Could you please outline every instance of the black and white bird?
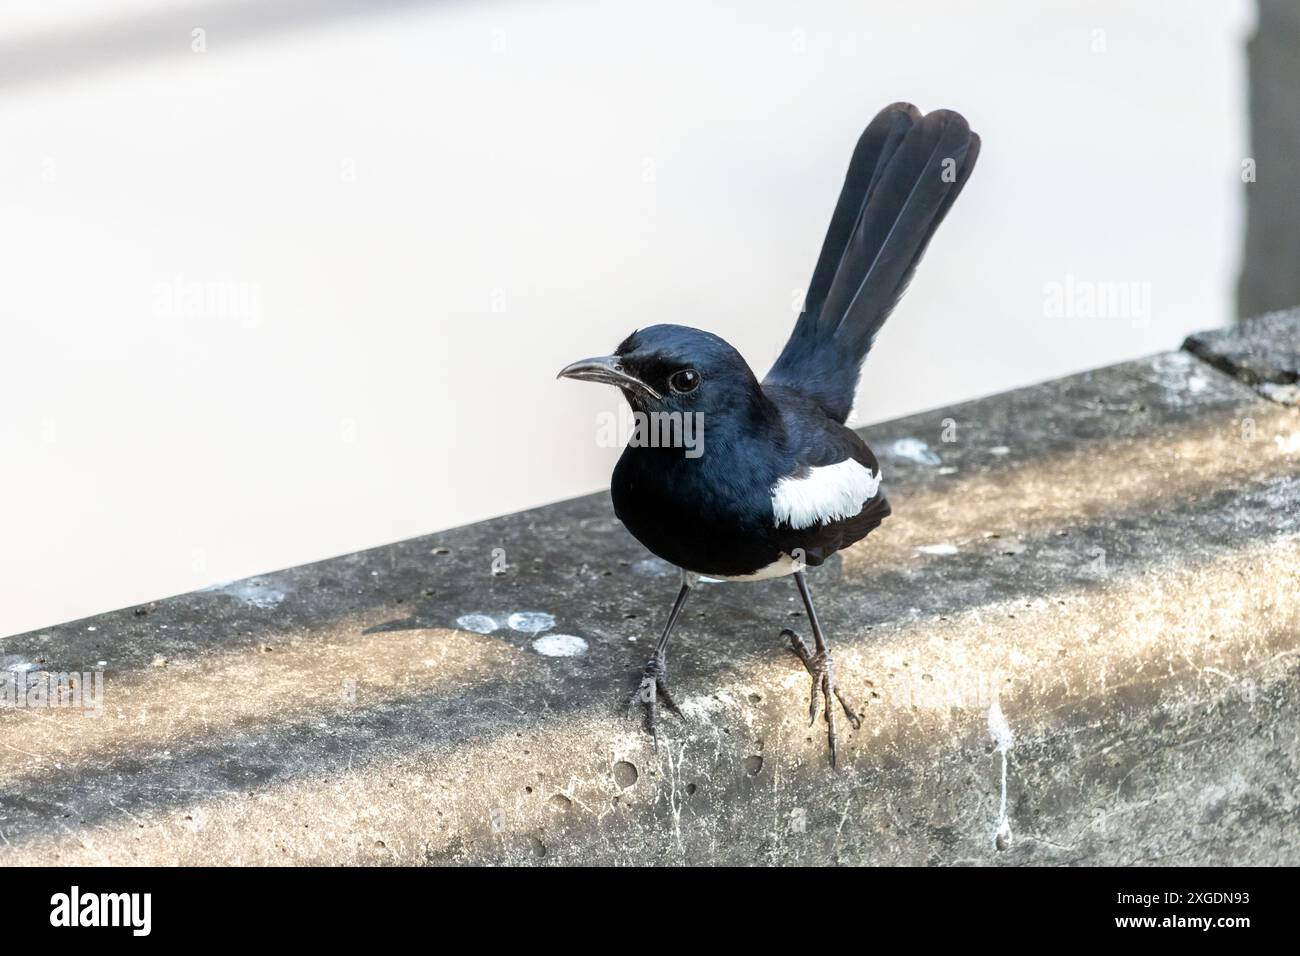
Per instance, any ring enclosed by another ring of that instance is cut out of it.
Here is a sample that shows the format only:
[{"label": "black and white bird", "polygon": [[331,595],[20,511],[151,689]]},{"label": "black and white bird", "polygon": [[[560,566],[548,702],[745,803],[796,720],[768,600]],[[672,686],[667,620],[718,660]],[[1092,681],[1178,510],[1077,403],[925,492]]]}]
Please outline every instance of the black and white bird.
[{"label": "black and white bird", "polygon": [[796,325],[778,360],[761,383],[735,348],[714,334],[678,325],[658,325],[632,332],[611,355],[572,363],[559,376],[616,385],[636,413],[646,416],[690,416],[703,427],[695,449],[668,442],[630,441],[613,472],[611,491],[616,515],[647,549],[682,570],[682,585],[630,706],[644,702],[651,733],[656,734],[657,701],[682,716],[668,688],[666,650],[687,596],[700,577],[751,582],[792,573],[810,621],[814,650],[788,629],[782,631],[813,678],[809,720],[815,723],[819,692],[824,702],[831,764],[836,762],[835,697],[856,730],[862,721],[853,700],[836,686],[830,655],[803,571],[866,536],[890,514],[876,457],[858,435],[846,426],[863,362],[881,326],[903,294],[931,238],[968,179],[981,145],[961,114],[941,109],[923,116],[912,104],[896,103],[879,112],[858,141]]}]

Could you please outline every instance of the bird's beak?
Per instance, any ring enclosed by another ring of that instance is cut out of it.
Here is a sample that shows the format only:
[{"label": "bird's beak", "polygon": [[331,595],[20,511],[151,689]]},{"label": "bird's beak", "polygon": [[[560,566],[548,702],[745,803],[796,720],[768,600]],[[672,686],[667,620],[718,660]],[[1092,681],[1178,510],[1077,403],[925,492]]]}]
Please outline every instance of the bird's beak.
[{"label": "bird's beak", "polygon": [[615,355],[585,359],[568,365],[558,373],[557,378],[565,377],[574,379],[614,385],[621,388],[638,390],[657,400],[662,400],[662,396],[650,386],[625,370],[620,357]]}]

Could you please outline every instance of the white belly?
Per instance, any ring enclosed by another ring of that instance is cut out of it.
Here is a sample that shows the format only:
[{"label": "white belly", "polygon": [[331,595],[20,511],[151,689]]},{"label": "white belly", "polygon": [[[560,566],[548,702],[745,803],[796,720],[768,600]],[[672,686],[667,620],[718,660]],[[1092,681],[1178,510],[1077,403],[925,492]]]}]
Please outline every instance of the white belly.
[{"label": "white belly", "polygon": [[787,554],[782,554],[777,560],[765,567],[746,575],[722,576],[701,576],[700,579],[707,582],[748,582],[764,580],[788,575],[801,570],[805,567],[804,561]]}]

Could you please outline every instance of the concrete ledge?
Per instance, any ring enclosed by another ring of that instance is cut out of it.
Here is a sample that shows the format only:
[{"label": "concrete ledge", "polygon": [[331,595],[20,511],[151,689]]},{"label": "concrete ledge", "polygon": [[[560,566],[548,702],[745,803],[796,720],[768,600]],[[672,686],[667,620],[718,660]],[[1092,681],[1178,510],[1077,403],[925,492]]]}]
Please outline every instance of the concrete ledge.
[{"label": "concrete ledge", "polygon": [[1300,331],[1300,308],[1268,314],[1222,329],[1201,333],[1188,337],[1184,348],[1235,378],[1255,388],[1266,397],[1285,404],[1300,405]]},{"label": "concrete ledge", "polygon": [[[1187,352],[1174,352],[864,429],[881,459],[895,515],[872,537],[811,577],[844,683],[868,703],[863,730],[844,734],[839,772],[826,767],[822,728],[807,728],[807,675],[776,638],[781,626],[803,627],[790,582],[710,586],[691,603],[674,643],[674,682],[691,724],[670,724],[659,753],[620,708],[675,592],[675,580],[624,532],[604,493],[3,640],[1,670],[104,672],[101,717],[62,707],[0,709],[0,861],[7,863],[614,863],[1300,863],[1300,410],[1274,402]],[[998,850],[1004,752],[1009,836]]]}]

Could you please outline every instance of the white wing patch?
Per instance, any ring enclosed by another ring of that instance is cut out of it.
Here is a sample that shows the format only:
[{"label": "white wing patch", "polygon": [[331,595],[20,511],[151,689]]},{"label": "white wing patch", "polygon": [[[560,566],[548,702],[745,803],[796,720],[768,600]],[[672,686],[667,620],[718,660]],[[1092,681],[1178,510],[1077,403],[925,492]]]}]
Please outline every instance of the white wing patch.
[{"label": "white wing patch", "polygon": [[801,529],[852,517],[860,513],[867,502],[877,495],[881,479],[880,471],[874,472],[851,458],[836,464],[811,468],[807,475],[786,477],[779,480],[772,490],[772,502],[775,524],[788,523],[792,529]]}]

